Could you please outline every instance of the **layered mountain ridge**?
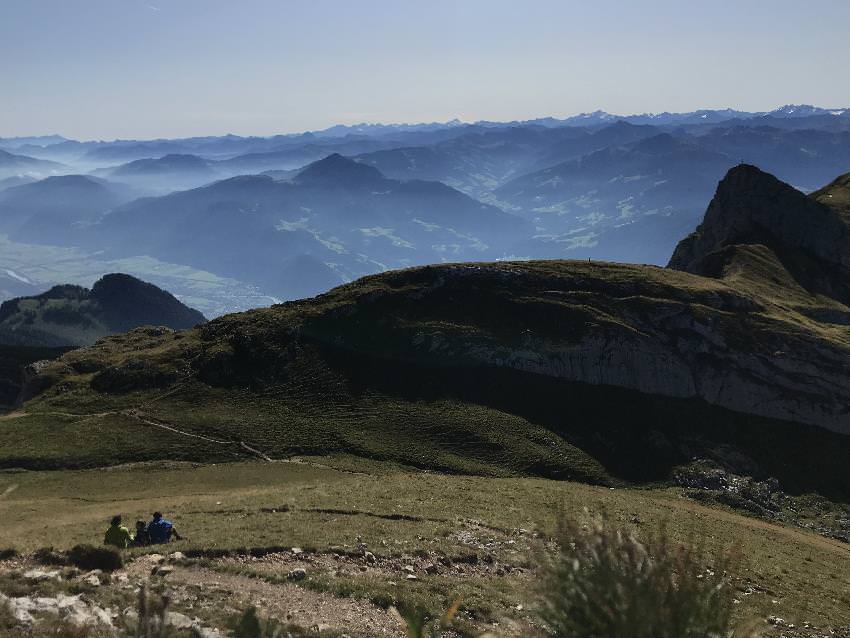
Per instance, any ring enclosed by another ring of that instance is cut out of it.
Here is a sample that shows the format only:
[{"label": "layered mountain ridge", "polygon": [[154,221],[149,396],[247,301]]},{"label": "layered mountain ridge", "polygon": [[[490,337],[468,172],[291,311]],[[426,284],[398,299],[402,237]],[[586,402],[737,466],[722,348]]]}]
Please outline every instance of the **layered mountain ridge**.
[{"label": "layered mountain ridge", "polygon": [[[502,259],[594,259],[663,265],[680,239],[695,228],[718,180],[737,162],[757,165],[804,192],[811,192],[850,167],[850,110],[788,105],[768,112],[752,113],[729,109],[620,116],[598,112],[562,119],[551,117],[525,121],[341,126],[303,134],[250,137],[231,135],[176,139],[79,141],[54,136],[0,140],[0,226],[0,241],[6,246],[0,268],[21,274],[42,289],[70,280],[86,281],[93,273],[127,271],[190,296],[211,315],[254,306],[248,299],[289,300],[324,292],[338,284],[384,270],[427,264]],[[88,196],[54,188],[60,177],[99,189]],[[42,266],[59,254],[73,276]],[[27,293],[16,284],[0,285],[0,299]],[[39,179],[29,190],[15,191],[14,187]],[[225,282],[207,287],[202,280]]]},{"label": "layered mountain ridge", "polygon": [[[223,317],[188,332],[163,334],[137,330],[70,353],[41,368],[31,382],[41,393],[23,406],[24,415],[5,424],[1,449],[18,450],[1,463],[37,467],[72,466],[164,458],[227,460],[255,449],[272,458],[302,453],[347,453],[395,460],[427,468],[478,473],[523,473],[603,482],[662,479],[678,464],[705,457],[751,475],[777,476],[788,489],[850,493],[849,399],[850,313],[840,290],[810,289],[801,274],[814,264],[840,278],[845,262],[841,208],[823,202],[847,202],[846,177],[808,197],[752,166],[737,166],[721,181],[699,231],[681,242],[668,268],[581,261],[542,261],[431,265],[369,276],[314,298]],[[72,413],[103,414],[96,420],[68,417],[60,429],[99,441],[96,448],[67,451],[54,441],[57,413]],[[129,448],[110,434],[141,425],[146,438]]]}]

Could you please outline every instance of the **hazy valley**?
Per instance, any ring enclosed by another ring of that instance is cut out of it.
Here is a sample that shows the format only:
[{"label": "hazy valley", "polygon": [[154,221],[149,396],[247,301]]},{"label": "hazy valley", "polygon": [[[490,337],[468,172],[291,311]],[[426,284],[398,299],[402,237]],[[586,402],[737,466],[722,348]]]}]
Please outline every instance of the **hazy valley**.
[{"label": "hazy valley", "polygon": [[[434,263],[512,259],[594,259],[663,265],[679,239],[697,225],[717,182],[731,167],[742,162],[754,164],[807,193],[846,171],[850,147],[849,111],[785,106],[767,114],[720,111],[621,117],[598,113],[559,120],[336,127],[311,133],[260,138],[233,136],[145,141],[80,142],[59,137],[0,139],[0,231],[6,244],[0,265],[0,296],[8,297],[66,283],[89,285],[101,274],[119,269],[165,287],[210,316],[318,293],[358,277],[388,269]],[[67,265],[65,278],[49,268],[57,253]]]}]

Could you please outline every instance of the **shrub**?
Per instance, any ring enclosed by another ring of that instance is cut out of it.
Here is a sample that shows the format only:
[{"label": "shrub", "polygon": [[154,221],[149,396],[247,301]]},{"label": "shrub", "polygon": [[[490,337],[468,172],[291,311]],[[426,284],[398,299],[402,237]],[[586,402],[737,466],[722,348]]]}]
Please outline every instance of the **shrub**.
[{"label": "shrub", "polygon": [[115,550],[105,547],[96,547],[91,545],[84,544],[73,547],[68,553],[68,558],[73,565],[81,569],[88,570],[98,569],[109,572],[119,569],[123,566],[123,561],[121,555]]},{"label": "shrub", "polygon": [[597,518],[584,527],[562,518],[558,532],[559,552],[548,566],[544,584],[541,614],[550,635],[565,638],[724,638],[732,633],[733,592],[728,573],[734,561],[734,552],[710,556],[700,547],[673,544],[664,530],[642,543],[630,534],[614,527],[606,518]]},{"label": "shrub", "polygon": [[44,547],[36,550],[32,555],[33,560],[39,564],[47,566],[63,566],[68,565],[69,561],[66,555],[53,549],[53,547]]}]

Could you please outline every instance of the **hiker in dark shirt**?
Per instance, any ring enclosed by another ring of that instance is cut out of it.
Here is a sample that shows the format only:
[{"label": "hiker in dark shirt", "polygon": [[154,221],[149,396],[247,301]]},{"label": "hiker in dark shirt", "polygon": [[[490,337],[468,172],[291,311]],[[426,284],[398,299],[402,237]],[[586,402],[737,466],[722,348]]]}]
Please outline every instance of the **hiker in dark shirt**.
[{"label": "hiker in dark shirt", "polygon": [[151,539],[146,527],[145,521],[139,519],[136,523],[136,530],[133,545],[138,547],[150,545],[151,543]]},{"label": "hiker in dark shirt", "polygon": [[168,543],[173,536],[177,540],[183,539],[177,532],[171,521],[165,520],[160,512],[155,512],[151,521],[147,526],[147,532],[149,536],[151,544],[155,544]]}]

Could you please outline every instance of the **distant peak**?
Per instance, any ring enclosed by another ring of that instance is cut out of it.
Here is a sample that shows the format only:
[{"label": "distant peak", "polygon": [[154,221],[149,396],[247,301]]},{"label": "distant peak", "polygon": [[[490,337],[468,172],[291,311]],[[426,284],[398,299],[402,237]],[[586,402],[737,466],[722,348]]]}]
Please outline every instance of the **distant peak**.
[{"label": "distant peak", "polygon": [[343,156],[338,153],[334,153],[322,159],[310,164],[299,172],[294,181],[300,184],[317,184],[325,186],[343,186],[348,187],[360,185],[369,185],[386,180],[378,169]]},{"label": "distant peak", "polygon": [[766,172],[751,164],[741,163],[729,169],[723,179],[719,182],[716,196],[730,193],[735,195],[750,192],[776,191],[786,189],[795,190],[771,174]]},{"label": "distant peak", "polygon": [[32,193],[49,191],[54,192],[58,190],[63,191],[70,189],[83,190],[83,192],[95,192],[105,188],[103,181],[93,177],[84,175],[63,175],[59,176],[50,176],[34,182],[16,187],[21,193]]}]

